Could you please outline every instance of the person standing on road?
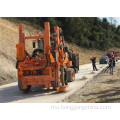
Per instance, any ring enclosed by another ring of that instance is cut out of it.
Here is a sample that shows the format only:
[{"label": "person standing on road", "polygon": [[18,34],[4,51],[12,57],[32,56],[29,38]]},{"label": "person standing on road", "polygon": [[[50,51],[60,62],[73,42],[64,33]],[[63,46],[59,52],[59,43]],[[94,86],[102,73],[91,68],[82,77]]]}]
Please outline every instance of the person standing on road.
[{"label": "person standing on road", "polygon": [[96,70],[97,72],[96,61],[96,57],[92,57],[90,60],[92,61],[93,71],[95,71]]},{"label": "person standing on road", "polygon": [[115,66],[115,60],[113,56],[112,58],[110,58],[109,62],[110,74],[111,75],[113,75],[113,69]]}]

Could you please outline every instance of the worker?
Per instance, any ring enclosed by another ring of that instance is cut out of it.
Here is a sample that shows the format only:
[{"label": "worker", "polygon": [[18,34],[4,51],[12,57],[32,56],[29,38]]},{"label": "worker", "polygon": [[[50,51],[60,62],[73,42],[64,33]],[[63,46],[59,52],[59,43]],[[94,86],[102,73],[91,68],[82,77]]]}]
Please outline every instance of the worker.
[{"label": "worker", "polygon": [[95,71],[96,70],[97,72],[96,61],[96,57],[92,57],[90,60],[92,61],[93,71]]},{"label": "worker", "polygon": [[113,56],[112,58],[110,58],[109,62],[110,74],[111,75],[113,75],[113,69],[115,66],[115,60]]}]

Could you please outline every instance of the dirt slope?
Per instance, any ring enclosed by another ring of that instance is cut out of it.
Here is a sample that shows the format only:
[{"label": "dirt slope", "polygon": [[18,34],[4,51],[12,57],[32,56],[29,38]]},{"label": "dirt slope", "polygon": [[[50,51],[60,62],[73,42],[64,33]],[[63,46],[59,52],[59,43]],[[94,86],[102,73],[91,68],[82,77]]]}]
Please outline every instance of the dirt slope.
[{"label": "dirt slope", "polygon": [[[15,65],[16,61],[16,43],[18,43],[18,23],[14,23],[9,21],[2,18],[0,18],[0,85],[3,84],[15,81],[17,80]],[[96,56],[97,58],[97,60],[103,55],[106,53],[98,50],[89,50],[82,48],[78,47],[77,45],[71,44],[66,43],[66,45],[69,45],[72,50],[73,48],[74,52],[79,52],[80,54],[80,64],[83,64],[90,63],[90,57],[92,56]],[[28,25],[24,25],[24,31],[26,35],[30,35],[29,34],[30,31],[32,34],[36,33],[37,30],[34,28]],[[28,43],[26,48],[30,50],[32,44]],[[117,48],[113,48],[113,49],[117,49],[118,52],[118,50]]]},{"label": "dirt slope", "polygon": [[[15,67],[16,61],[16,43],[18,43],[18,24],[13,23],[8,21],[1,18],[0,19],[0,85],[7,83],[9,83],[17,80],[16,76],[17,78],[16,73],[17,75]],[[29,30],[33,31],[37,31],[35,29],[29,26],[25,25],[24,27],[24,31],[25,31],[27,35]],[[28,46],[27,47],[28,49]]]}]

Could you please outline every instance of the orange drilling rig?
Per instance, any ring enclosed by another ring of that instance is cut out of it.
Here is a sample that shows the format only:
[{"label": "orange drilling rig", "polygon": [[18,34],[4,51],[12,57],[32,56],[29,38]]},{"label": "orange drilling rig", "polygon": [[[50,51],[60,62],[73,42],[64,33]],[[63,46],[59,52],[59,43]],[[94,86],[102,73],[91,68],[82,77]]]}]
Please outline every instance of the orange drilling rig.
[{"label": "orange drilling rig", "polygon": [[[71,50],[66,46],[65,45],[63,33],[62,29],[57,26],[54,27],[54,32],[51,36],[50,31],[50,24],[49,22],[45,22],[44,25],[45,28],[44,35],[40,35],[39,32],[40,31],[37,31],[37,35],[33,36],[25,36],[25,34],[23,31],[23,24],[19,24],[19,44],[18,42],[16,46],[17,50],[17,58],[16,56],[17,61],[16,65],[18,77],[18,86],[20,90],[26,93],[29,91],[32,85],[45,85],[45,89],[46,87],[48,90],[52,87],[58,91],[67,91],[67,86],[69,81],[70,82],[74,81],[75,77],[75,73],[77,73],[79,69],[79,54],[74,54],[72,50]],[[33,50],[34,48],[32,55],[31,55],[26,51],[25,42],[27,40],[32,40],[33,46]],[[37,45],[37,49],[36,47]]]}]

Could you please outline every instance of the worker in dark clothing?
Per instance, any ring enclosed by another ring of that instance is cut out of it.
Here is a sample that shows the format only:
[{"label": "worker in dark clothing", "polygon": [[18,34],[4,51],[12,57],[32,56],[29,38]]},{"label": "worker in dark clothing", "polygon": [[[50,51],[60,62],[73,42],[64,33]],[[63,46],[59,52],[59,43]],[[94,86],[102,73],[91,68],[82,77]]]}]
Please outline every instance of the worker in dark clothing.
[{"label": "worker in dark clothing", "polygon": [[113,75],[113,69],[115,66],[115,61],[114,57],[112,58],[110,58],[109,62],[110,74],[111,75]]},{"label": "worker in dark clothing", "polygon": [[93,71],[95,71],[96,70],[97,72],[96,63],[96,57],[92,57],[90,60],[92,61]]}]

